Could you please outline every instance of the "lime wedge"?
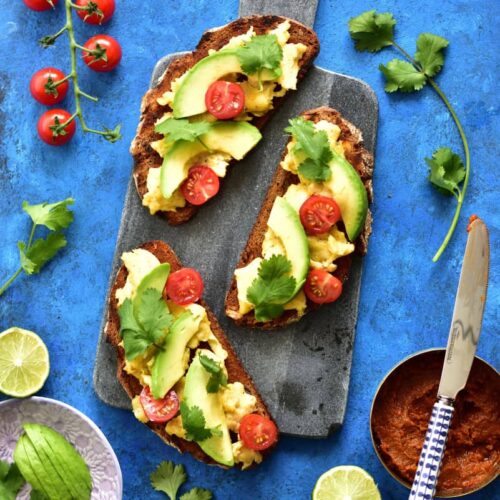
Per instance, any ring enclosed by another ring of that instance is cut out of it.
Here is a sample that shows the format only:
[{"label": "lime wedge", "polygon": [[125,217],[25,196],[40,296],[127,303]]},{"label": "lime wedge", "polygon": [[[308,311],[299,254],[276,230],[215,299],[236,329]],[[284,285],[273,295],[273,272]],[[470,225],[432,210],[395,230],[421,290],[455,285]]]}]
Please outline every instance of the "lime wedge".
[{"label": "lime wedge", "polygon": [[354,466],[339,466],[329,470],[320,476],[314,488],[312,496],[313,500],[381,500],[381,495],[372,477],[361,468]]},{"label": "lime wedge", "polygon": [[50,367],[48,350],[40,337],[34,333],[17,327],[12,327],[0,334],[0,392],[15,397],[27,397],[40,390],[48,377]]}]

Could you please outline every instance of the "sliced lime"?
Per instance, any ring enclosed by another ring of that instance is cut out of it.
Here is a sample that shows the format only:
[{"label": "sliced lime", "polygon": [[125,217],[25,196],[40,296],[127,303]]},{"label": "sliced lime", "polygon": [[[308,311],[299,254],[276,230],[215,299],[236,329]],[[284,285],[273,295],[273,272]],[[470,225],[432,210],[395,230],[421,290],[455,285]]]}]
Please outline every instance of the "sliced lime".
[{"label": "sliced lime", "polygon": [[381,495],[372,477],[364,470],[356,466],[339,466],[329,470],[320,476],[314,488],[312,496],[313,500],[381,500]]},{"label": "sliced lime", "polygon": [[40,337],[33,332],[16,327],[12,327],[0,334],[0,392],[15,397],[27,397],[40,390],[48,377],[50,367],[48,350]]}]

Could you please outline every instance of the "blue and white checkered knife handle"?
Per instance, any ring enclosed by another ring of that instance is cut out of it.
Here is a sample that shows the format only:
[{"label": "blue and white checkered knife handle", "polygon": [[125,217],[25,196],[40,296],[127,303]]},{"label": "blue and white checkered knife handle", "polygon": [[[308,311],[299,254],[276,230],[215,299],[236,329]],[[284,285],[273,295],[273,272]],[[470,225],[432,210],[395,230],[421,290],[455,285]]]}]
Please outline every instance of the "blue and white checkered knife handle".
[{"label": "blue and white checkered knife handle", "polygon": [[454,408],[445,402],[438,400],[433,407],[421,454],[419,459],[418,466],[410,493],[409,500],[430,500],[434,498],[435,492],[445,448]]}]

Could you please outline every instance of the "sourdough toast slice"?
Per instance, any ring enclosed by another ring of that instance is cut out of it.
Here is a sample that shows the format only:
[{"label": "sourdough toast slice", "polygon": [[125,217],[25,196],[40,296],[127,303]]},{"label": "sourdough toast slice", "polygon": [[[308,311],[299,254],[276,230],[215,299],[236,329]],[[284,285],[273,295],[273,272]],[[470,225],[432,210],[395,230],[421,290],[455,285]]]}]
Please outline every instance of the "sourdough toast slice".
[{"label": "sourdough toast slice", "polygon": [[[182,75],[199,61],[208,55],[210,49],[218,50],[228,43],[232,37],[245,34],[252,26],[256,34],[263,34],[275,28],[280,24],[286,21],[290,22],[290,34],[289,43],[303,43],[307,48],[299,62],[300,69],[298,75],[299,81],[303,78],[319,51],[319,41],[314,31],[299,22],[279,16],[271,15],[264,16],[251,16],[238,19],[222,27],[206,31],[194,51],[190,53],[179,57],[171,62],[155,88],[149,90],[142,99],[140,120],[137,131],[130,150],[134,160],[134,167],[133,174],[138,193],[142,200],[147,190],[147,177],[150,168],[159,168],[163,160],[151,146],[151,142],[161,139],[162,135],[155,132],[155,122],[167,112],[172,110],[169,106],[160,105],[157,101],[164,93],[171,90],[172,82]],[[194,216],[199,207],[187,203],[185,207],[172,212],[158,212],[172,225],[177,225],[186,222]],[[286,96],[274,98],[273,105],[274,109],[263,116],[254,118],[249,122],[261,129]]]},{"label": "sourdough toast slice", "polygon": [[[124,286],[128,275],[126,267],[122,265],[119,270],[109,296],[107,322],[105,328],[107,341],[115,347],[117,354],[117,378],[131,399],[140,394],[143,388],[138,379],[125,372],[125,351],[121,345],[120,324],[116,296],[116,291]],[[213,333],[228,354],[225,363],[228,375],[228,382],[241,382],[247,391],[256,398],[256,413],[271,419],[272,418],[262,398],[255,387],[251,377],[246,371],[220,326],[215,316],[202,299],[198,303],[205,308]],[[165,430],[165,424],[148,422],[147,425],[167,443],[182,453],[187,452],[197,459],[211,465],[223,466],[216,462],[203,451],[197,443],[183,439],[177,436],[168,434]],[[181,263],[171,247],[162,241],[157,240],[145,243],[139,247],[153,253],[161,263],[168,262],[173,272],[181,268]],[[264,458],[272,449],[272,447],[261,452]]]},{"label": "sourdough toast slice", "polygon": [[[373,201],[372,179],[374,162],[372,154],[365,149],[361,132],[337,111],[328,107],[320,107],[301,113],[302,117],[315,123],[325,120],[338,125],[341,131],[339,138],[343,145],[345,157],[358,173],[366,189],[369,203]],[[299,177],[293,173],[285,170],[278,166],[255,223],[251,231],[245,247],[236,268],[243,268],[256,258],[262,256],[262,245],[267,228],[267,222],[276,197],[284,195],[290,185],[299,183]],[[239,308],[238,293],[236,279],[234,273],[225,302],[226,315],[232,318],[238,325],[266,329],[276,329],[299,320],[300,316],[293,310],[287,310],[279,317],[265,323],[257,322],[252,311],[240,317],[238,313]],[[355,242],[355,253],[359,255],[365,255],[367,251],[368,240],[371,233],[372,216],[369,209],[364,227],[360,235]],[[339,259],[335,262],[338,266],[333,274],[344,282],[348,279],[352,256],[348,255]],[[306,313],[319,307],[308,299]],[[282,157],[282,161],[288,151],[285,147]]]}]

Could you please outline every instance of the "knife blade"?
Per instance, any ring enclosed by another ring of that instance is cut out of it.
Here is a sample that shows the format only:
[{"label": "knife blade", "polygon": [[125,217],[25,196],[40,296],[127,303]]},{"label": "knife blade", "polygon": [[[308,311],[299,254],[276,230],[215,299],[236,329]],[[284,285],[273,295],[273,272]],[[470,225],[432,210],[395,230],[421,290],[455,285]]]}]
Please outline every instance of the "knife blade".
[{"label": "knife blade", "polygon": [[469,225],[469,231],[455,303],[446,352],[437,395],[454,401],[459,391],[465,387],[475,354],[480,334],[487,292],[489,267],[489,240],[487,227],[481,219],[476,219]]}]

